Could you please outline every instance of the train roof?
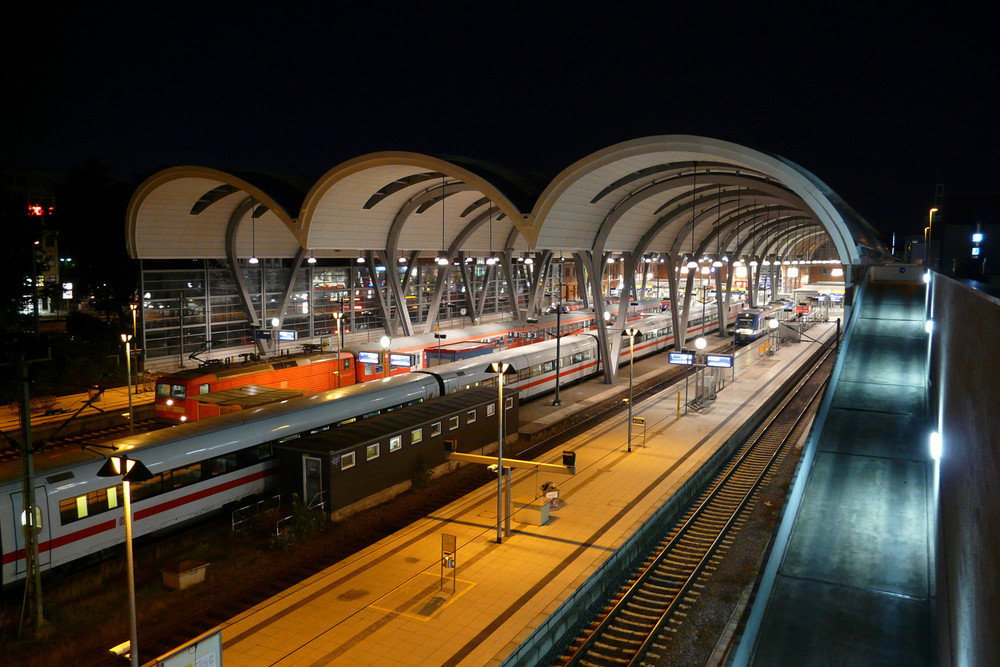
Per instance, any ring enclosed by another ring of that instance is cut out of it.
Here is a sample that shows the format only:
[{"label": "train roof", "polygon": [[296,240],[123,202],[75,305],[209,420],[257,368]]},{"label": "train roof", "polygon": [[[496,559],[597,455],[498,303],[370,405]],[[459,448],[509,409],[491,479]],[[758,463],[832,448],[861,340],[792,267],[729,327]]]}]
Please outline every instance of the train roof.
[{"label": "train roof", "polygon": [[[416,405],[407,407],[368,419],[295,439],[276,445],[276,449],[305,453],[326,454],[391,435],[420,424],[438,419],[447,414],[464,410],[489,402],[497,397],[497,389],[490,387],[472,389],[432,399]],[[516,390],[511,390],[511,394],[517,394]]]},{"label": "train roof", "polygon": [[158,379],[165,380],[190,380],[210,375],[214,375],[219,378],[228,378],[296,366],[304,366],[337,358],[337,352],[310,352],[296,355],[287,355],[274,359],[270,359],[258,362],[242,361],[230,364],[216,363],[201,366],[195,369],[186,369],[167,374]]}]

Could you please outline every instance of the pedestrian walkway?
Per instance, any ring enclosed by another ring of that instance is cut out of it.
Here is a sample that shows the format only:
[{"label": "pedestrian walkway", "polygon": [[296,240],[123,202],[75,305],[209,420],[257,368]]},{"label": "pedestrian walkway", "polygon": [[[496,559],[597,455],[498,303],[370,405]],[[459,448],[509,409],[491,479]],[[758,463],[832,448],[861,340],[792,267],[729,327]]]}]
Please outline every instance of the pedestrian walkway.
[{"label": "pedestrian walkway", "polygon": [[[644,442],[634,432],[629,454],[626,413],[619,414],[574,439],[563,447],[577,452],[575,477],[514,471],[512,497],[525,500],[541,496],[543,482],[555,482],[560,490],[559,507],[550,509],[548,521],[538,526],[538,512],[527,507],[514,510],[511,534],[498,544],[495,485],[488,485],[220,625],[225,665],[466,665],[533,664],[549,647],[545,629],[575,604],[574,598],[593,576],[772,395],[819,346],[814,342],[787,345],[744,371],[704,411],[677,418],[676,388],[635,404],[634,415],[646,419]],[[559,408],[544,398],[523,410],[521,419],[537,419],[540,413],[569,415],[587,395],[621,389],[593,383],[565,389]],[[661,369],[666,357],[659,355],[636,367],[636,382]],[[442,543],[453,537],[457,545],[454,570],[442,568]],[[833,324],[814,327],[810,334],[824,342],[834,335]],[[560,451],[540,458],[545,462],[560,462]]]}]

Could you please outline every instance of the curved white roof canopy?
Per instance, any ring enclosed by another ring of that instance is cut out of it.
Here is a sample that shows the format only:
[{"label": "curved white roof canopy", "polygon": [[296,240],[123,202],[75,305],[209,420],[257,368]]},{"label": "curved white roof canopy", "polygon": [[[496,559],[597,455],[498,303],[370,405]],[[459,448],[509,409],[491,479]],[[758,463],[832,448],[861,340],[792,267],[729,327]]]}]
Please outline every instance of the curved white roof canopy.
[{"label": "curved white roof canopy", "polygon": [[694,136],[668,135],[634,140],[603,149],[572,164],[548,184],[468,160],[441,158],[409,152],[371,153],[340,164],[312,184],[293,183],[264,174],[236,174],[198,166],[175,167],[155,173],[137,189],[128,208],[127,241],[131,256],[146,259],[225,259],[230,242],[235,257],[294,257],[301,247],[317,256],[352,256],[368,250],[435,255],[444,249],[453,259],[459,252],[482,256],[492,252],[538,250],[649,253],[765,256],[773,253],[785,259],[835,258],[849,265],[886,252],[872,228],[812,174],[786,160],[731,143]]},{"label": "curved white roof canopy", "polygon": [[811,174],[787,161],[735,144],[693,136],[671,135],[635,140],[612,146],[581,159],[558,175],[538,198],[525,231],[536,247],[643,254],[654,251],[677,255],[784,255],[783,259],[837,258],[844,264],[860,262],[864,255],[884,255],[884,248],[872,229]]}]

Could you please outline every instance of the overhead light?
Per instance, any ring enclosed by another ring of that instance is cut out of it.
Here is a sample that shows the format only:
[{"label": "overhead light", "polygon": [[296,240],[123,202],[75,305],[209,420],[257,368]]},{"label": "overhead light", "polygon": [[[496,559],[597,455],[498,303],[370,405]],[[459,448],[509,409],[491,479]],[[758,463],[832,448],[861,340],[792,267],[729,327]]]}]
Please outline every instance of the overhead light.
[{"label": "overhead light", "polygon": [[360,256],[356,259],[356,263],[359,264],[363,264],[366,262],[365,261],[364,257],[360,257]]}]

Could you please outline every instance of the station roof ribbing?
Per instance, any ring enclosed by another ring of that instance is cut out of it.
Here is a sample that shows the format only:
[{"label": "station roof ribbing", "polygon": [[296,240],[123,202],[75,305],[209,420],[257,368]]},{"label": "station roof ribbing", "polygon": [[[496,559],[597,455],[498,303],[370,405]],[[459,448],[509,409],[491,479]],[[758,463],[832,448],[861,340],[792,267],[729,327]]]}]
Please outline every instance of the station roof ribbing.
[{"label": "station roof ribbing", "polygon": [[482,257],[492,251],[546,250],[572,252],[696,255],[769,255],[803,259],[832,258],[851,265],[886,256],[885,246],[871,227],[813,174],[787,160],[732,143],[692,136],[670,135],[638,139],[609,147],[577,161],[551,180],[469,159],[393,151],[363,155],[336,166],[313,183],[261,173],[228,172],[197,166],[174,167],[155,173],[137,189],[128,208],[127,244],[132,257],[146,259],[226,258],[228,242],[235,257],[292,257],[301,247],[318,257],[349,256],[368,250],[386,251],[389,256],[415,251],[431,256],[442,250]]}]

